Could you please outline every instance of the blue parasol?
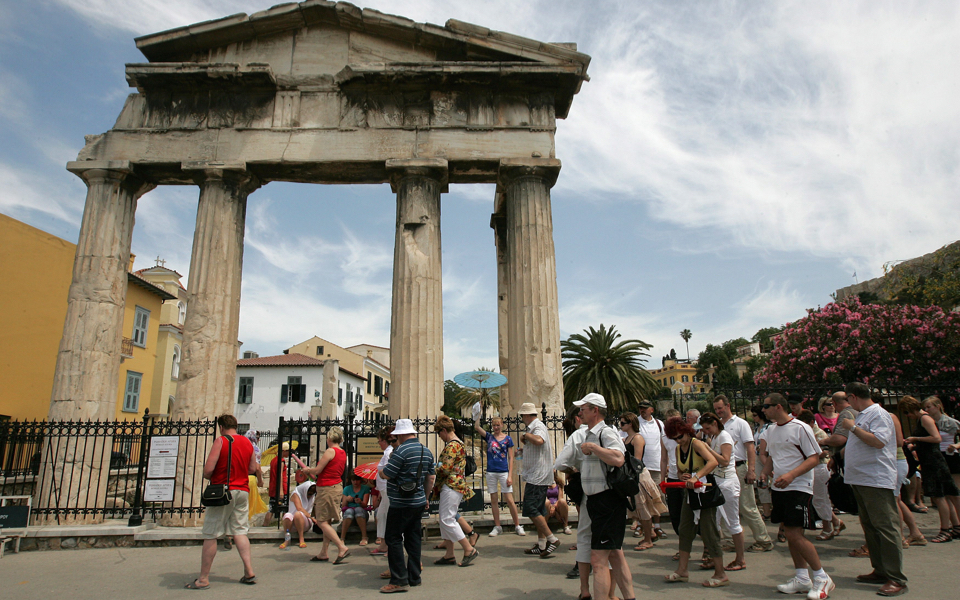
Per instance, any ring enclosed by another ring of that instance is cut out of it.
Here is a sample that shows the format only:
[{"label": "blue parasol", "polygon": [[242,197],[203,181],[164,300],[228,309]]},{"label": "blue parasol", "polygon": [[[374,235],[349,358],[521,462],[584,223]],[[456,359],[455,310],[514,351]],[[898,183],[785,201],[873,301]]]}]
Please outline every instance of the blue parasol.
[{"label": "blue parasol", "polygon": [[455,375],[454,382],[464,387],[484,389],[499,387],[503,385],[507,382],[507,377],[501,374],[489,371],[472,371]]}]

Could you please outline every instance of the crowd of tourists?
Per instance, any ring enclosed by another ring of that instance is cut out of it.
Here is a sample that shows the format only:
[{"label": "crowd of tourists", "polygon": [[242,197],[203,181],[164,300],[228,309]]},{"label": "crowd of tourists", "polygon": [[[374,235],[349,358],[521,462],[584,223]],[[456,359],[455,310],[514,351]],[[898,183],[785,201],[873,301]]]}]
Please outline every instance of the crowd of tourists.
[{"label": "crowd of tourists", "polygon": [[[558,522],[558,533],[571,534],[570,505],[577,509],[575,564],[567,576],[580,582],[579,600],[612,598],[617,588],[624,600],[635,598],[631,572],[623,549],[627,531],[640,540],[633,550],[646,551],[668,536],[659,522],[663,514],[679,541],[675,568],[663,577],[667,584],[688,583],[694,542],[703,543],[698,568],[711,572],[701,585],[711,588],[732,585],[729,573],[747,569],[749,552],[767,552],[775,548],[765,520],[778,525],[777,540],[788,547],[795,574],[776,590],[825,600],[836,587],[821,561],[814,541],[830,540],[846,529],[842,514],[857,512],[866,542],[850,556],[869,556],[872,570],[857,577],[859,582],[879,585],[878,594],[891,597],[907,592],[902,549],[960,539],[959,423],[947,415],[939,398],[902,397],[898,412],[917,424],[907,436],[897,415],[885,409],[864,384],[854,383],[816,403],[816,413],[804,407],[803,397],[772,393],[751,410],[753,424],[734,414],[728,398],[716,396],[711,413],[669,411],[659,420],[650,401],[641,401],[637,413],[619,414],[618,425],[610,426],[607,403],[600,394],[588,394],[574,404],[565,421],[566,443],[554,452],[551,435],[532,403],[523,403],[517,412],[525,427],[514,441],[496,416],[485,430],[475,410],[473,428],[486,444],[485,482],[493,514],[492,538],[504,534],[499,505],[507,505],[515,535],[527,536],[519,517],[528,519],[538,539],[523,553],[543,560],[557,555],[561,542],[551,529],[550,518]],[[420,442],[411,419],[400,419],[377,433],[383,454],[372,482],[352,473],[344,488],[346,461],[342,432],[334,427],[327,435],[325,449],[315,467],[299,463],[293,490],[284,478],[290,447],[285,444],[270,471],[271,504],[290,498],[281,522],[286,535],[280,549],[307,546],[303,535],[311,529],[323,535],[320,551],[309,560],[342,564],[352,553],[344,540],[352,524],[360,528],[360,546],[368,546],[367,522],[376,520],[376,542],[369,554],[388,557],[381,593],[405,592],[422,583],[422,520],[430,498],[437,501],[442,554],[433,564],[467,567],[480,559],[479,535],[457,510],[475,493],[468,479],[476,465],[464,442],[461,421],[441,415],[433,426],[443,446],[436,456]],[[200,575],[185,587],[206,590],[219,538],[231,535],[245,568],[241,583],[256,584],[247,536],[250,493],[260,476],[259,449],[247,437],[236,435],[237,419],[227,414],[218,419],[220,433],[204,465],[204,477],[231,490],[230,503],[206,508]],[[929,497],[939,513],[940,531],[928,541],[919,530],[912,514],[927,511],[922,498]],[[520,508],[514,498],[515,466],[524,485]],[[804,532],[818,530],[813,542]],[[624,473],[632,484],[624,488]],[[722,553],[734,553],[728,563]]]}]

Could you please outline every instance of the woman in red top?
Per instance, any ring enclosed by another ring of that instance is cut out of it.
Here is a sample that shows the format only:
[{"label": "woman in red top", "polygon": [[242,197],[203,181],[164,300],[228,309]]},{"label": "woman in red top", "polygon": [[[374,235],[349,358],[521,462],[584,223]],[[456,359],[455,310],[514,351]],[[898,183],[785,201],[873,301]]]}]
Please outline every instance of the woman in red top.
[{"label": "woman in red top", "polygon": [[[189,589],[204,589],[209,587],[209,575],[217,550],[217,539],[225,535],[232,535],[244,567],[244,575],[239,582],[252,585],[256,578],[252,568],[249,540],[247,536],[249,511],[248,507],[249,491],[248,475],[256,473],[259,467],[251,442],[236,432],[237,422],[233,415],[221,415],[217,420],[221,436],[214,441],[203,468],[203,477],[210,480],[211,484],[228,484],[232,498],[229,505],[206,507],[202,533],[203,541],[200,577],[185,586]],[[228,462],[228,451],[229,455],[229,483],[227,478]],[[233,439],[231,445],[225,438]]]},{"label": "woman in red top", "polygon": [[328,552],[329,543],[333,542],[338,548],[338,555],[333,564],[339,564],[350,555],[350,551],[337,534],[333,526],[341,520],[340,502],[343,491],[342,481],[346,463],[346,452],[339,446],[343,439],[343,434],[341,428],[335,427],[327,433],[327,448],[315,467],[302,469],[302,473],[310,477],[316,477],[317,493],[314,508],[314,520],[323,532],[323,542],[319,554],[310,560],[317,562],[329,561]]}]

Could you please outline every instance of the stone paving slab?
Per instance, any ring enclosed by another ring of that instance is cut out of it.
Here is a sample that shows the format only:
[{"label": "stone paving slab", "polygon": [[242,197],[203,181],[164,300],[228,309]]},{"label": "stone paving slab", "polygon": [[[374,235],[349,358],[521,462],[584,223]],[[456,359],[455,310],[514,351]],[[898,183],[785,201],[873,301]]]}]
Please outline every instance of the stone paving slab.
[{"label": "stone paving slab", "polygon": [[[53,597],[67,593],[71,599],[136,598],[182,598],[193,593],[181,588],[197,574],[200,558],[199,547],[157,547],[7,554],[0,562],[0,599]],[[467,568],[433,566],[442,553],[433,549],[436,539],[424,544],[424,587],[411,589],[404,597],[428,600],[488,600],[502,598],[548,600],[577,597],[578,584],[563,577],[573,564],[575,554],[568,549],[575,537],[560,535],[563,545],[555,558],[541,559],[522,554],[536,539],[507,533],[496,538],[480,537],[478,562]],[[212,587],[201,596],[209,600],[217,598],[332,598],[381,597],[376,593],[382,582],[376,575],[386,568],[386,558],[369,556],[368,549],[351,544],[352,556],[342,565],[308,562],[320,545],[312,540],[307,549],[279,550],[271,544],[255,544],[251,547],[259,585],[245,586],[238,583],[242,570],[235,550],[218,552],[211,577]],[[627,551],[638,597],[695,596],[702,599],[781,598],[774,586],[789,579],[793,573],[786,545],[779,544],[773,552],[747,555],[748,570],[729,574],[732,583],[730,587],[708,590],[697,585],[708,573],[693,570],[691,584],[666,585],[661,578],[677,565],[669,559],[678,547],[675,534],[646,552]],[[911,598],[955,598],[960,577],[956,568],[960,561],[960,541],[911,548],[904,551]],[[863,543],[856,516],[842,515],[849,528],[830,542],[816,542],[826,569],[839,585],[832,597],[850,599],[875,598],[876,587],[855,583],[855,575],[870,571],[869,560],[846,557],[847,552]],[[929,537],[936,529],[936,517],[921,514],[920,526]],[[695,543],[694,552],[699,553],[701,546]],[[627,538],[631,548],[636,538]]]}]

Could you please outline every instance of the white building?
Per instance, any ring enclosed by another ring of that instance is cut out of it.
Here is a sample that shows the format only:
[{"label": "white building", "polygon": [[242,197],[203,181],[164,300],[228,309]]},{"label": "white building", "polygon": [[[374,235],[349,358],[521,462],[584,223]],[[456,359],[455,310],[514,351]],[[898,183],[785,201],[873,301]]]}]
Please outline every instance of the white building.
[{"label": "white building", "polygon": [[[312,408],[321,406],[324,361],[301,354],[293,353],[274,356],[249,358],[238,360],[236,385],[237,395],[234,413],[242,431],[251,428],[260,431],[276,431],[281,416],[287,419],[310,419]],[[362,419],[365,411],[366,378],[341,367],[339,371],[337,396],[336,417],[342,419],[348,401],[352,400],[357,408],[357,419]]]}]

